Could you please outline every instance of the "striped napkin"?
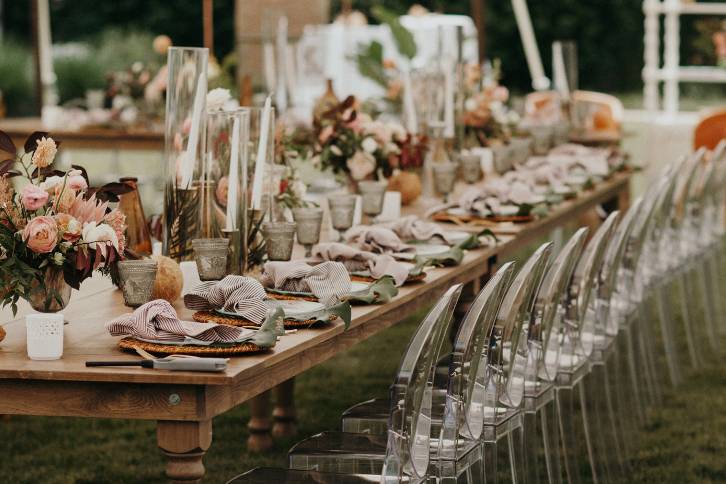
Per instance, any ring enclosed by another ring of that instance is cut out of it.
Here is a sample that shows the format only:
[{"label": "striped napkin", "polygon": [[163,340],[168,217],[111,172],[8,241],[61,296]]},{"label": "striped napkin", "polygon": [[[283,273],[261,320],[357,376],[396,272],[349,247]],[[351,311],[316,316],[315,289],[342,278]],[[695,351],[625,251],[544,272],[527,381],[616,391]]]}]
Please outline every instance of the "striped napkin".
[{"label": "striped napkin", "polygon": [[230,275],[219,281],[204,282],[197,286],[190,292],[183,297],[186,308],[198,311],[219,309],[234,313],[256,324],[260,324],[265,318],[269,307],[264,302],[266,295],[265,289],[259,281],[249,277]]},{"label": "striped napkin", "polygon": [[351,290],[351,282],[349,274],[346,268],[342,263],[328,261],[312,266],[302,261],[272,261],[266,263],[264,267],[261,281],[264,286],[286,291],[305,292],[310,292],[317,297],[323,305],[331,305],[338,301],[341,296],[349,294]]},{"label": "striped napkin", "polygon": [[[175,343],[182,343],[190,339],[208,343],[234,343],[252,341],[256,336],[258,332],[231,326],[212,323],[193,322],[180,320],[174,308],[167,301],[159,299],[148,302],[131,313],[126,314],[106,323],[105,327],[112,336],[131,336],[142,340]],[[273,337],[266,346],[264,341],[260,340],[258,346],[267,347],[274,345]]]},{"label": "striped napkin", "polygon": [[389,275],[393,277],[397,286],[403,285],[409,274],[409,270],[407,266],[395,260],[392,256],[385,254],[376,254],[372,252],[364,251],[348,245],[339,243],[323,243],[316,245],[313,249],[313,259],[323,261],[334,261],[342,263],[348,271],[352,272],[365,271],[369,271],[371,276],[375,279],[379,279],[385,275]]},{"label": "striped napkin", "polygon": [[415,215],[409,215],[396,220],[380,224],[383,227],[392,230],[400,239],[405,240],[427,241],[435,237],[439,238],[448,244],[453,245],[455,241],[448,240],[446,234],[440,226],[434,223],[425,221]]},{"label": "striped napkin", "polygon": [[345,235],[346,242],[355,246],[363,251],[378,253],[394,253],[415,252],[415,248],[411,245],[405,244],[393,230],[380,226],[372,226],[360,225],[352,228],[347,231]]}]

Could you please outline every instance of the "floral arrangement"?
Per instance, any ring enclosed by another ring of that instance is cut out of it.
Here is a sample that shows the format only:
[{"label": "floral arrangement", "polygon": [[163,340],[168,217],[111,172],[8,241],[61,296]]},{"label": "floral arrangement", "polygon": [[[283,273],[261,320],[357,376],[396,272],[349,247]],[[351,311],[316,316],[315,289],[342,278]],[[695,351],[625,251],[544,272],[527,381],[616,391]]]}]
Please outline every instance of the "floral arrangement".
[{"label": "floral arrangement", "polygon": [[400,123],[375,120],[366,113],[359,111],[357,102],[353,95],[349,97],[322,115],[315,123],[314,129],[316,138],[314,145],[315,158],[323,168],[328,168],[337,173],[346,173],[354,182],[370,178],[389,178],[396,169],[406,169],[420,167],[423,163],[423,156],[426,150],[426,138],[409,134]]},{"label": "floral arrangement", "polygon": [[[10,304],[15,313],[19,298],[29,299],[33,290],[45,286],[47,279],[61,272],[65,283],[75,289],[96,270],[107,273],[114,262],[121,258],[125,248],[125,217],[118,209],[110,209],[107,201],[100,200],[96,190],[89,189],[87,174],[83,168],[74,165],[71,170],[64,172],[52,168],[58,145],[46,132],[35,132],[29,136],[20,155],[11,138],[0,130],[0,150],[11,156],[0,164],[0,277],[3,288],[1,296],[3,306]],[[10,183],[15,177],[23,179],[22,183]],[[52,302],[46,299],[46,307]]]},{"label": "floral arrangement", "polygon": [[482,71],[479,64],[467,64],[464,69],[464,109],[462,118],[468,145],[490,145],[492,140],[507,141],[511,135],[511,128],[519,122],[519,115],[507,107],[509,92],[507,88],[499,84],[499,75],[500,67],[499,63],[495,62],[492,72],[486,79],[482,79]]}]

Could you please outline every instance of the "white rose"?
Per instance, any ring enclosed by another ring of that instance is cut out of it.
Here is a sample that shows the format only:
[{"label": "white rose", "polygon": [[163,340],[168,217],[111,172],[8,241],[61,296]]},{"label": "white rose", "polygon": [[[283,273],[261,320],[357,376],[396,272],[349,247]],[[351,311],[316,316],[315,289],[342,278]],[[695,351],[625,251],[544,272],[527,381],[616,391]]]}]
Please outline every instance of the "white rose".
[{"label": "white rose", "polygon": [[97,225],[97,222],[88,222],[84,224],[82,232],[82,238],[84,242],[88,243],[89,248],[96,249],[96,242],[104,242],[109,241],[117,251],[119,247],[118,239],[114,230],[109,224],[103,224]]},{"label": "white rose", "polygon": [[341,149],[336,145],[331,145],[330,147],[330,151],[336,156],[340,156],[343,154]]},{"label": "white rose", "polygon": [[351,176],[354,180],[362,180],[375,171],[376,165],[374,157],[369,153],[358,150],[352,158],[348,159],[346,164],[350,172]]},{"label": "white rose", "polygon": [[376,141],[371,136],[364,138],[362,142],[361,143],[361,148],[368,153],[373,153],[378,149],[378,145]]},{"label": "white rose", "polygon": [[38,186],[42,189],[49,193],[49,194],[53,194],[56,186],[63,182],[64,177],[58,176],[49,176]]},{"label": "white rose", "polygon": [[478,106],[478,102],[473,98],[469,98],[467,99],[466,99],[464,107],[465,107],[465,110],[470,112],[473,111],[477,110]]},{"label": "white rose", "polygon": [[228,89],[220,88],[216,88],[208,92],[206,99],[206,106],[208,110],[216,111],[221,110],[227,101],[231,99],[231,95]]}]

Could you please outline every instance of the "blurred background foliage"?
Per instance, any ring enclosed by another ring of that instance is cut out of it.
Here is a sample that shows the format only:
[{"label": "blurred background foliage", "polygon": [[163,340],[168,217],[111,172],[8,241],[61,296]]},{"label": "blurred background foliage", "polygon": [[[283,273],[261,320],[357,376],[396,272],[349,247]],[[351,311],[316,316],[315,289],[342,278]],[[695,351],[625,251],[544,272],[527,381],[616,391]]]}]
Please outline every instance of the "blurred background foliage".
[{"label": "blurred background foliage", "polygon": [[[150,2],[146,0],[124,0],[109,2],[94,0],[50,0],[53,44],[82,44],[82,49],[57,49],[55,63],[61,101],[66,101],[101,82],[104,72],[126,68],[135,60],[148,61],[154,54],[150,47],[152,38],[158,34],[169,34],[175,45],[202,45],[202,0],[177,0],[165,2]],[[555,39],[574,39],[578,44],[580,68],[580,88],[619,93],[637,92],[642,88],[641,73],[643,62],[643,17],[641,0],[536,0],[528,3],[546,70],[550,70],[550,44]],[[9,115],[29,114],[33,110],[29,1],[14,0],[1,2],[4,39],[0,47],[0,86],[7,100]],[[530,89],[530,80],[510,0],[487,0],[486,8],[487,57],[502,59],[503,82],[516,92],[525,92]],[[684,17],[682,21],[681,54],[684,64],[712,63],[710,27],[704,19]],[[218,59],[224,59],[234,48],[234,0],[214,0],[215,52]],[[370,9],[375,5],[383,5],[397,13],[405,13],[413,2],[407,0],[351,0],[352,7],[361,10],[375,23]],[[461,14],[470,14],[470,0],[421,0],[420,4],[432,11]],[[723,86],[684,86],[685,95],[690,90],[716,90],[723,95]],[[331,19],[340,11],[342,0],[331,0]]]}]

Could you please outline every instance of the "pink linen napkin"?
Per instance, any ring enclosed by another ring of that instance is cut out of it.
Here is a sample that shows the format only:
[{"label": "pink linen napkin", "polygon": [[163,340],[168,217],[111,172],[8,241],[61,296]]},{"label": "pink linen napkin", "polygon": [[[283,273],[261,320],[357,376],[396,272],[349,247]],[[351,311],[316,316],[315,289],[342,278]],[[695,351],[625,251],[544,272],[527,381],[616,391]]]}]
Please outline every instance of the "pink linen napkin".
[{"label": "pink linen napkin", "polygon": [[183,297],[185,305],[188,309],[200,311],[218,309],[233,312],[242,317],[257,324],[261,323],[265,319],[268,308],[264,301],[266,294],[265,289],[259,281],[249,277],[230,275],[219,281],[203,282]]},{"label": "pink linen napkin", "polygon": [[380,226],[372,226],[360,225],[350,229],[345,233],[346,242],[355,246],[363,251],[378,253],[391,253],[416,252],[413,246],[403,243],[399,237],[391,229]]},{"label": "pink linen napkin", "polygon": [[342,296],[350,293],[351,287],[350,276],[345,266],[339,262],[328,261],[312,266],[302,261],[273,261],[265,263],[261,281],[264,286],[281,290],[301,292],[311,292],[325,305],[333,304]]},{"label": "pink linen napkin", "polygon": [[407,266],[395,260],[392,256],[385,254],[377,254],[365,251],[340,243],[325,243],[316,245],[313,249],[313,258],[322,261],[334,261],[342,263],[348,271],[354,272],[368,270],[373,278],[378,279],[386,275],[392,276],[397,286],[401,286],[406,280],[409,274],[409,270]]},{"label": "pink linen napkin", "polygon": [[130,336],[142,339],[156,341],[183,342],[188,337],[207,342],[233,343],[254,336],[255,332],[241,328],[222,324],[193,322],[180,320],[174,308],[167,301],[159,299],[151,301],[139,307],[132,313],[128,313],[108,322],[105,326],[112,336]]}]

